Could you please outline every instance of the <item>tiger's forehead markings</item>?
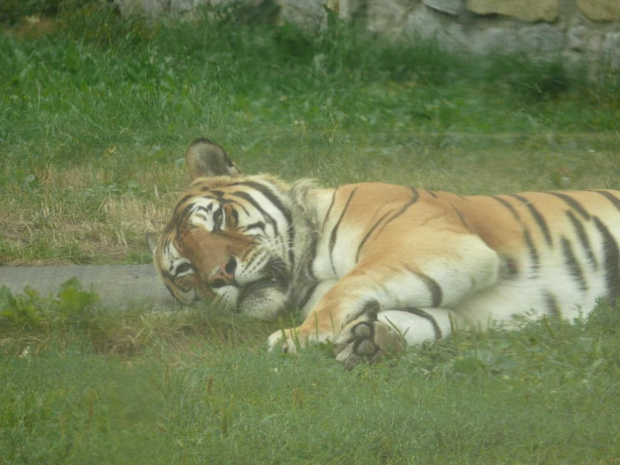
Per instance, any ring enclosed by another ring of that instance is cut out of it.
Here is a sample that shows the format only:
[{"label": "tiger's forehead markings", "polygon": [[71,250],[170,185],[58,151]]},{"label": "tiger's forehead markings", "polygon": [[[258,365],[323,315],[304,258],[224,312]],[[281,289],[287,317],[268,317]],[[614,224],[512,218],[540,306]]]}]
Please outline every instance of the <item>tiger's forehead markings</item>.
[{"label": "tiger's forehead markings", "polygon": [[[288,241],[292,243],[295,238],[295,231],[290,210],[283,203],[280,196],[273,190],[274,186],[256,181],[248,180],[231,183],[227,187],[245,187],[259,193],[266,198],[271,205],[283,218],[286,224],[286,232],[288,235]],[[272,227],[276,235],[280,234],[277,220],[266,209],[262,208],[260,202],[257,202],[252,193],[241,190],[237,190],[229,194],[246,201],[256,209],[267,221]],[[295,257],[293,249],[289,248],[288,254],[290,264],[294,267]]]},{"label": "tiger's forehead markings", "polygon": [[[193,197],[191,202],[189,202],[179,212],[179,208],[183,205],[180,201],[174,213],[174,222],[180,225],[184,221],[193,213],[197,210],[202,210],[210,213],[213,208],[219,201],[215,199],[207,197]],[[208,201],[208,205],[204,204]]]},{"label": "tiger's forehead markings", "polygon": [[[265,197],[282,213],[285,218],[287,222],[292,223],[292,218],[290,212],[283,204],[280,198],[274,193],[272,189],[265,185],[261,183],[254,181],[244,181],[228,184],[231,186],[243,186],[248,187],[260,193]],[[239,190],[233,194],[239,194]]]},{"label": "tiger's forehead markings", "polygon": [[262,208],[260,204],[253,199],[251,195],[241,191],[233,193],[233,194],[246,201],[259,212],[266,221],[270,224],[273,229],[275,236],[279,235],[279,229],[276,220],[267,212]]},{"label": "tiger's forehead markings", "polygon": [[198,203],[196,204],[195,205],[195,209],[203,211],[207,213],[211,213],[212,209],[213,211],[214,203],[210,203],[206,208],[202,205]]}]

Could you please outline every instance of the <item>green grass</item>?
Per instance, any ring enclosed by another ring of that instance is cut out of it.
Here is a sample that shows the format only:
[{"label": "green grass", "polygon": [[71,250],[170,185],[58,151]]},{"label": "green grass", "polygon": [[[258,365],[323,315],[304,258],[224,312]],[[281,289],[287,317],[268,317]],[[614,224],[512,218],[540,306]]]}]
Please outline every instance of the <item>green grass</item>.
[{"label": "green grass", "polygon": [[[182,160],[185,148],[192,139],[204,135],[224,145],[246,173],[274,172],[289,180],[312,176],[327,185],[373,179],[471,194],[566,188],[620,187],[620,104],[617,76],[610,72],[597,83],[586,83],[583,70],[570,70],[560,63],[532,64],[517,56],[475,60],[451,54],[416,39],[395,44],[365,34],[332,18],[322,35],[307,34],[291,25],[276,26],[237,15],[234,10],[216,10],[222,23],[149,24],[139,20],[120,20],[110,8],[97,3],[40,1],[12,4],[0,21],[10,23],[0,37],[0,265],[88,263],[150,263],[143,241],[144,231],[161,229],[187,181]],[[356,463],[612,464],[620,462],[619,399],[620,309],[602,304],[589,319],[573,325],[545,322],[525,326],[522,331],[458,336],[442,343],[408,351],[387,363],[345,372],[322,346],[293,357],[267,353],[264,338],[278,327],[209,309],[163,314],[142,307],[122,314],[100,306],[92,295],[70,282],[55,296],[0,294],[0,463],[128,463]],[[42,34],[18,19],[24,15],[51,13]]]},{"label": "green grass", "polygon": [[[616,463],[620,455],[620,415],[614,407],[620,400],[618,385],[620,365],[620,309],[603,304],[584,322],[525,324],[520,332],[458,333],[453,339],[406,351],[403,355],[375,366],[360,366],[351,372],[344,371],[323,346],[309,349],[296,356],[267,352],[260,341],[273,327],[256,325],[234,316],[196,310],[174,315],[155,315],[145,310],[121,314],[89,304],[76,308],[74,297],[45,298],[43,304],[73,305],[73,320],[48,314],[35,324],[0,318],[0,372],[4,385],[0,395],[0,447],[3,463],[130,463],[318,463],[350,464],[409,463],[498,463],[525,464]],[[17,296],[24,304],[30,298]]]}]

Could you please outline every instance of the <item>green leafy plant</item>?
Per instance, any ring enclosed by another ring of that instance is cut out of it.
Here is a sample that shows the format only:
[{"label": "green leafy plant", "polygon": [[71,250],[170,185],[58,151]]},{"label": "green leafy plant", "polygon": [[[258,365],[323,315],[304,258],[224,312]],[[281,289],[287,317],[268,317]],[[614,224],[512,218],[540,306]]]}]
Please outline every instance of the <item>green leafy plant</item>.
[{"label": "green leafy plant", "polygon": [[0,289],[0,322],[16,327],[33,330],[70,325],[78,325],[83,321],[85,316],[98,300],[98,296],[94,292],[84,291],[77,278],[71,278],[60,286],[58,293],[54,296],[43,297],[33,288],[26,286],[22,294],[14,296],[8,287],[4,286]]}]

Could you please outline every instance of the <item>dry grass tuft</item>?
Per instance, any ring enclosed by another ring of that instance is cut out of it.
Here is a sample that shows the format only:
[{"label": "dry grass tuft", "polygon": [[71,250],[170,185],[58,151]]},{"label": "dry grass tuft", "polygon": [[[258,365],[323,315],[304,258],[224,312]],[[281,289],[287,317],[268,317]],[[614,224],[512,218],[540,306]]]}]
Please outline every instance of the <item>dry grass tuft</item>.
[{"label": "dry grass tuft", "polygon": [[[119,174],[112,169],[92,168],[85,166],[62,168],[47,166],[34,171],[36,186],[11,186],[0,195],[5,211],[0,217],[0,266],[55,265],[74,263],[116,263],[126,261],[130,251],[139,254],[142,249],[147,260],[147,251],[143,244],[145,231],[160,231],[168,220],[171,208],[180,193],[174,191],[159,193],[158,185],[168,186],[181,176],[173,170],[172,175],[160,167],[150,171],[136,173],[136,192],[124,192],[118,188],[114,181]],[[148,193],[142,186],[153,186]]]}]

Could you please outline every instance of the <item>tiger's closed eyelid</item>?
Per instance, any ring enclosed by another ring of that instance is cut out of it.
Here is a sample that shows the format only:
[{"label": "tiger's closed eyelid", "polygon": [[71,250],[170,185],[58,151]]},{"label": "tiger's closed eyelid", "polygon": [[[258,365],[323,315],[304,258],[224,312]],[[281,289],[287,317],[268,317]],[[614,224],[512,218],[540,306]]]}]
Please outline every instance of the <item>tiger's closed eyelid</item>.
[{"label": "tiger's closed eyelid", "polygon": [[191,271],[192,269],[191,265],[188,263],[183,263],[177,267],[175,271],[175,272],[177,275],[183,273],[188,272],[186,271]]},{"label": "tiger's closed eyelid", "polygon": [[214,231],[218,231],[223,228],[221,227],[224,225],[225,219],[224,209],[220,207],[220,208],[213,213],[213,229]]}]

